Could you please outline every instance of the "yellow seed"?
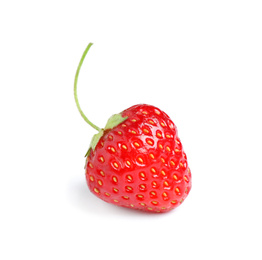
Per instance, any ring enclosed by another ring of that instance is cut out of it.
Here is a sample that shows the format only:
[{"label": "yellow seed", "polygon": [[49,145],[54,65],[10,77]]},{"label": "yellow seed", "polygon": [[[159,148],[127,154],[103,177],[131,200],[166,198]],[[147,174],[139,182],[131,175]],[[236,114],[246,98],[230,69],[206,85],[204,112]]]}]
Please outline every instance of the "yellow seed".
[{"label": "yellow seed", "polygon": [[157,186],[157,184],[154,180],[152,183],[153,186]]},{"label": "yellow seed", "polygon": [[117,177],[113,176],[115,177],[112,178],[115,183],[119,182],[118,181]]},{"label": "yellow seed", "polygon": [[134,144],[137,148],[138,147],[140,146],[138,142],[134,142]]},{"label": "yellow seed", "polygon": [[162,157],[161,159],[162,163],[165,163],[165,159]]},{"label": "yellow seed", "polygon": [[163,145],[161,144],[159,144],[159,148],[162,149],[163,149]]},{"label": "yellow seed", "polygon": [[129,205],[132,207],[134,207],[134,205],[132,204]]},{"label": "yellow seed", "polygon": [[178,180],[178,178],[176,174],[174,174],[173,177],[175,180]]},{"label": "yellow seed", "polygon": [[143,163],[143,159],[140,157],[139,156],[138,161],[141,163]]},{"label": "yellow seed", "polygon": [[127,179],[129,180],[133,180],[132,176],[131,175],[127,175]]},{"label": "yellow seed", "polygon": [[122,124],[122,127],[126,127],[127,125],[126,124]]},{"label": "yellow seed", "polygon": [[166,138],[170,138],[172,137],[168,134],[166,134]]},{"label": "yellow seed", "polygon": [[94,190],[96,193],[100,193],[99,189],[98,188],[94,188]]},{"label": "yellow seed", "polygon": [[175,166],[175,162],[172,160],[171,159],[170,164],[173,166]]},{"label": "yellow seed", "polygon": [[176,200],[172,200],[171,202],[172,204],[176,204],[178,202]]},{"label": "yellow seed", "polygon": [[169,153],[171,150],[169,146],[167,146],[166,149]]},{"label": "yellow seed", "polygon": [[89,161],[89,167],[92,168],[93,168],[92,162],[91,164]]},{"label": "yellow seed", "polygon": [[111,151],[113,152],[117,152],[116,151],[114,147],[111,147]]},{"label": "yellow seed", "polygon": [[161,124],[161,126],[165,127],[166,126],[163,122],[159,123]]},{"label": "yellow seed", "polygon": [[153,145],[153,141],[152,140],[148,140],[146,141],[149,145]]},{"label": "yellow seed", "polygon": [[143,203],[140,203],[141,206],[145,206],[147,204]]},{"label": "yellow seed", "polygon": [[126,161],[126,163],[129,167],[131,164],[131,162],[130,161]]},{"label": "yellow seed", "polygon": [[89,181],[94,181],[94,178],[91,174],[89,178],[91,180]]},{"label": "yellow seed", "polygon": [[136,134],[136,131],[132,130],[131,132],[132,134]]},{"label": "yellow seed", "polygon": [[130,198],[127,196],[123,196],[124,199],[128,200]]},{"label": "yellow seed", "polygon": [[149,113],[146,111],[141,112],[146,115]]},{"label": "yellow seed", "polygon": [[117,134],[122,135],[122,132],[120,131],[117,132],[119,133]]},{"label": "yellow seed", "polygon": [[145,133],[149,133],[149,131],[148,130],[144,128],[143,131]]},{"label": "yellow seed", "polygon": [[158,115],[160,115],[160,111],[156,110],[155,109],[155,113]]},{"label": "yellow seed", "polygon": [[101,169],[100,173],[104,178],[105,174],[104,173]]},{"label": "yellow seed", "polygon": [[135,119],[130,120],[133,122],[134,122],[138,121]]},{"label": "yellow seed", "polygon": [[113,191],[117,193],[119,190],[117,188],[113,188]]},{"label": "yellow seed", "polygon": [[113,164],[117,169],[119,167],[118,163],[114,162]]},{"label": "yellow seed", "polygon": [[169,186],[169,184],[166,180],[164,183],[165,186]]},{"label": "yellow seed", "polygon": [[157,137],[161,138],[162,136],[162,134],[160,133],[155,134],[157,135]]},{"label": "yellow seed", "polygon": [[149,193],[154,196],[156,196],[156,192],[152,191]]},{"label": "yellow seed", "polygon": [[127,150],[127,146],[126,145],[122,145],[122,148],[126,150]]},{"label": "yellow seed", "polygon": [[162,195],[165,197],[169,196],[167,194],[167,193],[164,192]]},{"label": "yellow seed", "polygon": [[185,176],[184,175],[184,179],[187,183],[188,182],[188,178]]},{"label": "yellow seed", "polygon": [[161,174],[164,176],[166,176],[166,172],[163,170],[161,170]]},{"label": "yellow seed", "polygon": [[164,210],[167,208],[165,207],[160,208],[163,210]]},{"label": "yellow seed", "polygon": [[178,194],[180,192],[179,188],[176,188],[175,190]]},{"label": "yellow seed", "polygon": [[155,158],[153,154],[152,153],[148,155],[153,159]]},{"label": "yellow seed", "polygon": [[149,120],[148,122],[153,125],[155,124],[153,120]]},{"label": "yellow seed", "polygon": [[156,172],[155,168],[151,168],[151,172],[153,173],[157,173]]},{"label": "yellow seed", "polygon": [[179,149],[175,149],[175,152],[178,153],[181,151]]},{"label": "yellow seed", "polygon": [[98,183],[101,187],[103,184],[104,183],[100,180],[98,180]]},{"label": "yellow seed", "polygon": [[137,197],[141,198],[145,197],[143,195],[139,194],[138,193]]},{"label": "yellow seed", "polygon": [[155,205],[159,204],[158,203],[157,201],[152,201],[151,203]]},{"label": "yellow seed", "polygon": [[150,207],[146,208],[149,210],[154,210]]},{"label": "yellow seed", "polygon": [[139,173],[139,174],[141,178],[145,178],[145,174],[142,172]]},{"label": "yellow seed", "polygon": [[109,140],[113,140],[113,136],[109,135],[108,138]]},{"label": "yellow seed", "polygon": [[120,202],[118,200],[114,199],[114,202],[117,202],[115,203]]},{"label": "yellow seed", "polygon": [[105,195],[109,197],[110,195],[110,194],[106,192]]},{"label": "yellow seed", "polygon": [[102,156],[99,158],[101,162],[104,162],[105,161],[103,156]]},{"label": "yellow seed", "polygon": [[125,188],[130,191],[134,190],[131,188],[133,187],[128,186]]},{"label": "yellow seed", "polygon": [[147,187],[143,184],[141,184],[140,187],[141,189],[145,189]]}]

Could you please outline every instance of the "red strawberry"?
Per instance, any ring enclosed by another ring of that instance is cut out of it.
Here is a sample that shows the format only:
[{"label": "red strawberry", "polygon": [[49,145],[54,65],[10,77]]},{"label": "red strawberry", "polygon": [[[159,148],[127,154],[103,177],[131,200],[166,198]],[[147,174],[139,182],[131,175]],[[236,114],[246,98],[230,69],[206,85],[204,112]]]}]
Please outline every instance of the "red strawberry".
[{"label": "red strawberry", "polygon": [[91,123],[85,116],[80,108],[77,98],[76,91],[78,74],[85,56],[92,44],[89,44],[82,57],[76,74],[75,83],[75,97],[76,103],[81,114],[86,121],[100,132],[93,137],[90,148],[87,154],[86,167],[86,178],[90,191],[98,197],[107,202],[120,206],[154,212],[166,212],[176,207],[182,203],[187,196],[191,188],[191,173],[187,162],[187,158],[177,134],[177,129],[175,125],[167,115],[159,109],[153,106],[143,104],[130,107],[119,114],[112,116],[108,121],[105,129],[101,129]]}]

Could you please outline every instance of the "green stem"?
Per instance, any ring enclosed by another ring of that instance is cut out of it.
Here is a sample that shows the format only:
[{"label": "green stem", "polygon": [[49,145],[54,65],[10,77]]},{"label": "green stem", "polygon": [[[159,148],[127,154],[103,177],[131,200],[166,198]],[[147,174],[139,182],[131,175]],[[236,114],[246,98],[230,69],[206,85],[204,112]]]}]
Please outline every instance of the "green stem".
[{"label": "green stem", "polygon": [[85,121],[92,127],[98,131],[102,130],[101,129],[90,121],[89,120],[85,115],[82,110],[79,104],[78,98],[77,95],[77,83],[80,70],[86,55],[93,43],[89,43],[84,52],[79,63],[75,76],[74,85],[74,96],[75,100],[78,110]]}]

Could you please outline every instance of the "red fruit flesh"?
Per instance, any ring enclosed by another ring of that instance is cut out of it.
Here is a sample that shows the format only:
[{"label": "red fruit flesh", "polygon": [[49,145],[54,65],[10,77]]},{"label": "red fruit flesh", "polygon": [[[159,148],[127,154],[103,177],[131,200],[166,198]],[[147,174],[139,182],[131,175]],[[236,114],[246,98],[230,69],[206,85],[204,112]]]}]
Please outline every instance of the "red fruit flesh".
[{"label": "red fruit flesh", "polygon": [[191,173],[187,162],[187,158],[177,134],[177,129],[175,125],[171,120],[164,112],[153,106],[147,105],[137,105],[127,109],[121,113],[123,117],[128,117],[124,122],[109,130],[106,130],[93,151],[91,150],[87,158],[86,171],[86,179],[91,192],[104,201],[120,206],[154,212],[165,212],[175,208],[181,204],[187,196],[191,188]]}]

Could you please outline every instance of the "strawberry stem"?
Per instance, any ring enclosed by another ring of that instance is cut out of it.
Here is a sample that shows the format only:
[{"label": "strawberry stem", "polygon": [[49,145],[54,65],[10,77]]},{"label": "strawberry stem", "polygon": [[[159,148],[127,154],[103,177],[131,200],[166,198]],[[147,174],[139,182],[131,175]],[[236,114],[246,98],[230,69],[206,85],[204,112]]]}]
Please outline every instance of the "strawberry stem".
[{"label": "strawberry stem", "polygon": [[86,55],[90,48],[93,44],[94,43],[89,43],[82,55],[81,59],[78,66],[75,76],[74,85],[74,96],[75,100],[78,110],[80,113],[83,119],[92,127],[98,131],[101,131],[101,129],[90,121],[85,115],[82,110],[79,104],[78,98],[77,95],[77,83],[80,70]]}]

